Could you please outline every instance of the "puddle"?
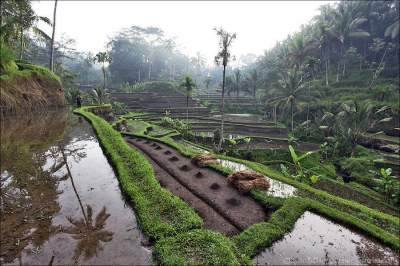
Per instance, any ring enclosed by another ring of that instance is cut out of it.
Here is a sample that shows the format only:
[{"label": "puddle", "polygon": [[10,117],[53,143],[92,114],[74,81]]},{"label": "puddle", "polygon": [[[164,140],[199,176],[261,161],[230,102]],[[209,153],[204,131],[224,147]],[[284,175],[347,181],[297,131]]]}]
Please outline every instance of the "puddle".
[{"label": "puddle", "polygon": [[152,251],[141,244],[148,242],[139,230],[135,214],[122,195],[115,175],[100,147],[89,124],[82,119],[65,112],[51,113],[29,117],[7,118],[2,122],[1,141],[1,226],[2,230],[1,243],[0,264],[36,264],[47,265],[51,262],[55,264],[150,264]]},{"label": "puddle", "polygon": [[374,265],[378,264],[389,265],[398,265],[399,259],[398,254],[371,239],[367,238],[344,227],[328,220],[320,216],[307,211],[298,220],[295,224],[293,231],[286,235],[283,239],[276,242],[269,248],[265,250],[254,258],[253,262],[257,265],[296,265],[300,264],[307,265],[313,264],[322,265]]},{"label": "puddle", "polygon": [[[284,183],[277,180],[266,177],[267,179],[270,183],[270,188],[265,192],[269,195],[276,197],[281,197],[285,198],[287,197],[294,196],[297,190],[296,188],[290,185]],[[222,164],[221,165],[234,171],[243,171],[245,170],[254,171],[249,168],[246,165],[227,160],[221,159],[217,159],[218,163]]]}]

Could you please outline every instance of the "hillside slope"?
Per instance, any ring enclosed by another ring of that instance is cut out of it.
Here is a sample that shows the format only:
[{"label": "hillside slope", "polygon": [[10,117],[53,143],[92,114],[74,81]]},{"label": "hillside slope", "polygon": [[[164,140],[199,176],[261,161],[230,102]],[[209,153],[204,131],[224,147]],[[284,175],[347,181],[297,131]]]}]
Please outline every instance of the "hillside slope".
[{"label": "hillside slope", "polygon": [[3,113],[26,111],[65,106],[64,90],[59,79],[54,73],[43,67],[36,65],[19,62],[17,63],[11,63],[6,67],[2,67],[2,72],[0,78],[0,111]]}]

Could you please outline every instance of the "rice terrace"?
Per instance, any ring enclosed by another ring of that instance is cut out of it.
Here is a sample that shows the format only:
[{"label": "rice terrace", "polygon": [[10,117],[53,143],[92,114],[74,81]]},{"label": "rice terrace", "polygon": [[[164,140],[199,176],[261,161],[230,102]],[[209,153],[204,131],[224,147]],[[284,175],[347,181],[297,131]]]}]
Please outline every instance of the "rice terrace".
[{"label": "rice terrace", "polygon": [[0,90],[1,155],[0,166],[0,265],[400,265],[400,170],[399,1],[60,1],[5,0],[0,2]]}]

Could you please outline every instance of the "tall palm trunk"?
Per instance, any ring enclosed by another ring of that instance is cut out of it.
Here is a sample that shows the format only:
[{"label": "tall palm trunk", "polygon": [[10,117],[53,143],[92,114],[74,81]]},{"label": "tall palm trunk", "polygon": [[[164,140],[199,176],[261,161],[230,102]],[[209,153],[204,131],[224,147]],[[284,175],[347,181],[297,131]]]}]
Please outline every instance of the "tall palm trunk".
[{"label": "tall palm trunk", "polygon": [[329,86],[329,77],[328,79],[329,66],[328,57],[325,61],[325,78],[326,86]]},{"label": "tall palm trunk", "polygon": [[188,126],[188,118],[189,110],[188,112],[189,108],[189,94],[187,94],[186,99],[186,122]]},{"label": "tall palm trunk", "polygon": [[337,69],[336,78],[336,82],[339,82],[339,78],[340,66],[340,60],[337,64]]},{"label": "tall palm trunk", "polygon": [[23,22],[22,15],[22,11],[20,11],[20,34],[19,38],[20,40],[20,44],[19,59],[22,60],[23,56],[23,51],[24,49],[23,44],[24,46],[23,41],[23,28],[22,24]]},{"label": "tall palm trunk", "polygon": [[104,63],[103,61],[102,72],[103,70],[103,88],[105,91],[106,87],[106,73]]},{"label": "tall palm trunk", "polygon": [[223,68],[223,78],[222,87],[221,104],[221,123],[220,138],[218,146],[218,151],[221,151],[223,142],[224,130],[224,102],[225,84],[225,79],[226,69],[226,65],[224,65]]},{"label": "tall palm trunk", "polygon": [[53,22],[52,35],[50,49],[50,60],[49,67],[51,71],[54,71],[54,42],[55,38],[56,20],[56,16],[57,6],[58,0],[55,0],[54,6],[53,17]]},{"label": "tall palm trunk", "polygon": [[293,100],[291,100],[290,109],[291,107],[291,132],[293,132],[294,128],[294,115],[293,111],[294,113],[293,108],[294,110],[293,106],[294,102],[293,104]]}]

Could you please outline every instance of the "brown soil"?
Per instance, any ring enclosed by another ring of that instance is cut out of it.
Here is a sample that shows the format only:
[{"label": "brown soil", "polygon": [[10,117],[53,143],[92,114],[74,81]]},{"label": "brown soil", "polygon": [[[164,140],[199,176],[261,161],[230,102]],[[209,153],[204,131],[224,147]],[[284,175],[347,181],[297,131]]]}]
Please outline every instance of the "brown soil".
[{"label": "brown soil", "polygon": [[256,188],[263,189],[267,190],[270,186],[269,181],[262,175],[256,172],[250,171],[244,170],[246,171],[239,171],[229,175],[227,179],[229,183],[236,187],[240,192],[245,193],[250,191],[251,189]]},{"label": "brown soil", "polygon": [[126,137],[127,142],[138,148],[150,158],[156,172],[156,176],[162,185],[168,188],[171,192],[185,200],[188,204],[196,210],[205,221],[205,226],[230,236],[242,230],[255,223],[261,222],[266,220],[268,216],[266,210],[260,205],[248,196],[243,195],[228,183],[223,175],[211,169],[205,168],[201,168],[191,163],[190,159],[185,157],[165,144],[158,143],[163,149],[171,151],[171,155],[167,155],[161,150],[154,150],[151,145],[144,142],[135,142],[134,138]]},{"label": "brown soil", "polygon": [[196,165],[200,167],[205,167],[209,164],[212,163],[216,163],[217,161],[215,156],[207,154],[200,154],[202,155],[198,155],[192,158],[191,162]]},{"label": "brown soil", "polygon": [[0,85],[1,96],[0,101],[1,112],[15,112],[44,109],[51,107],[61,107],[65,106],[64,90],[59,82],[50,79],[33,73],[30,77],[16,77],[5,80],[1,80]]}]

